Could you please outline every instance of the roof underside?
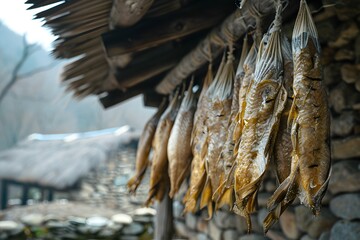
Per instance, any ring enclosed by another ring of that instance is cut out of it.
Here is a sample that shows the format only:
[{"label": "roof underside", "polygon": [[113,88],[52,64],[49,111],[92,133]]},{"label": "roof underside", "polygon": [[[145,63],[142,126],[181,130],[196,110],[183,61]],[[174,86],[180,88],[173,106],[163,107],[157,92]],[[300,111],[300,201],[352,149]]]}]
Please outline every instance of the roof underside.
[{"label": "roof underside", "polygon": [[260,14],[267,15],[273,12],[273,0],[251,0],[241,11],[235,6],[234,1],[211,0],[68,0],[28,0],[31,9],[54,4],[50,8],[35,15],[35,18],[44,19],[44,25],[50,27],[57,39],[54,43],[53,54],[58,58],[77,58],[73,62],[67,65],[63,73],[63,80],[76,97],[84,97],[91,94],[98,94],[104,106],[108,107],[132,97],[141,94],[145,95],[147,105],[157,106],[163,96],[172,92],[175,87],[194,73],[201,73],[200,69],[205,65],[209,58],[215,58],[220,54],[231,38],[237,40],[248,31],[249,26],[254,26],[255,20],[249,9],[255,7]]}]

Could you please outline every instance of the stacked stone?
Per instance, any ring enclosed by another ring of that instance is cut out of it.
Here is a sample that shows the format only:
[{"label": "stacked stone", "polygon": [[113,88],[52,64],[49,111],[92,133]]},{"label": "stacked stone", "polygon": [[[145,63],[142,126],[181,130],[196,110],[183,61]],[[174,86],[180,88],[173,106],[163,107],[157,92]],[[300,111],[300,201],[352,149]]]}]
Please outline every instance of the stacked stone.
[{"label": "stacked stone", "polygon": [[[358,0],[339,0],[336,7],[329,7],[320,13],[315,15],[315,19],[323,52],[324,80],[328,90],[329,101],[332,117],[331,127],[332,147],[332,172],[328,190],[323,200],[321,214],[315,218],[309,209],[302,205],[297,201],[282,214],[279,222],[273,226],[265,236],[262,227],[262,222],[267,213],[266,205],[268,199],[277,187],[277,182],[271,170],[265,178],[258,196],[259,210],[252,216],[253,230],[251,234],[246,234],[246,225],[244,219],[226,210],[215,211],[214,219],[206,220],[206,211],[200,211],[195,214],[182,215],[183,207],[180,194],[174,204],[176,239],[246,240],[269,239],[279,240],[292,239],[311,240],[315,239],[328,240],[360,239],[360,33],[360,5]],[[293,27],[293,23],[284,27],[284,31],[290,38]]]},{"label": "stacked stone", "polygon": [[57,239],[61,240],[64,239],[70,240],[87,239],[125,239],[129,240],[135,239],[152,240],[154,231],[153,222],[153,217],[155,214],[155,210],[146,208],[135,210],[134,215],[118,214],[112,216],[111,219],[99,216],[87,218],[69,216],[65,219],[60,219],[53,216],[46,216],[39,214],[31,214],[23,216],[20,222],[10,221],[0,221],[0,239],[5,239],[9,240],[14,239],[34,239],[32,240]]},{"label": "stacked stone", "polygon": [[135,197],[133,196],[129,196],[126,186],[128,179],[133,175],[135,168],[135,159],[136,149],[132,146],[126,146],[121,148],[118,155],[113,157],[104,165],[100,166],[90,173],[82,180],[81,185],[80,193],[76,192],[73,200],[88,204],[97,207],[102,207],[120,210],[125,213],[128,213],[132,211],[140,205],[143,204],[147,196],[148,188],[148,175],[145,176],[143,183],[139,188]]}]

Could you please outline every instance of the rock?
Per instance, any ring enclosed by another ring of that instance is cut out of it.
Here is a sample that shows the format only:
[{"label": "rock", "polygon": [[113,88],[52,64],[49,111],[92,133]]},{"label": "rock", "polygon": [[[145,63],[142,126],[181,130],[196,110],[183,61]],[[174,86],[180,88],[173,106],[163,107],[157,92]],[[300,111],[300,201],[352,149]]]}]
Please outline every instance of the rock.
[{"label": "rock", "polygon": [[252,232],[254,233],[258,233],[263,234],[263,229],[262,224],[259,224],[257,216],[253,214],[253,215],[250,216],[252,224]]},{"label": "rock", "polygon": [[344,28],[340,33],[338,37],[335,41],[330,41],[328,46],[338,48],[343,47],[350,43],[350,41],[356,37],[358,36],[359,30],[356,23],[355,22],[351,22],[351,23],[344,27]]},{"label": "rock", "polygon": [[[335,194],[343,192],[355,192],[360,190],[360,186],[359,182],[360,176],[360,161],[356,160],[347,160],[345,161],[337,162],[337,163],[333,165],[332,174],[329,185],[329,191],[333,194]],[[352,146],[355,148],[359,148],[360,145],[356,146]]]},{"label": "rock", "polygon": [[[338,61],[351,60],[355,59],[355,55],[354,51],[353,51],[349,49],[340,49],[336,52],[335,56],[335,60]],[[343,79],[344,81],[344,78]]]},{"label": "rock", "polygon": [[308,235],[305,235],[301,237],[300,240],[317,240]]},{"label": "rock", "polygon": [[180,201],[174,201],[173,204],[173,212],[174,218],[183,218],[183,213],[184,207],[181,203]]},{"label": "rock", "polygon": [[360,79],[358,79],[355,84],[355,88],[359,93],[360,91]]},{"label": "rock", "polygon": [[319,240],[330,240],[330,231],[325,231],[327,232],[324,232],[320,235]]},{"label": "rock", "polygon": [[206,234],[202,233],[199,233],[195,236],[197,237],[193,240],[211,240]]},{"label": "rock", "polygon": [[306,232],[307,232],[307,230],[310,226],[313,218],[314,218],[313,214],[311,213],[309,209],[302,205],[298,205],[300,206],[295,207],[295,216],[298,228],[303,231]]},{"label": "rock", "polygon": [[198,220],[196,226],[197,231],[205,233],[208,233],[208,221],[202,218],[198,218]]},{"label": "rock", "polygon": [[225,211],[216,211],[214,215],[214,220],[217,226],[222,229],[236,228],[235,219],[235,215],[232,213]]},{"label": "rock", "polygon": [[[347,159],[351,158],[360,157],[360,148],[357,146],[360,146],[360,136],[356,136],[354,137],[350,137],[345,139],[337,140],[332,140],[332,157],[335,159]],[[335,171],[333,169],[333,175]]]},{"label": "rock", "polygon": [[267,207],[267,203],[269,198],[271,197],[271,193],[267,192],[260,192],[258,195],[258,205],[261,207]]},{"label": "rock", "polygon": [[21,220],[25,225],[32,226],[39,226],[43,224],[44,220],[44,216],[40,214],[28,214],[30,215],[25,215],[25,216],[21,218]]},{"label": "rock", "polygon": [[214,221],[213,220],[209,222],[209,235],[212,240],[221,240],[222,230],[218,227],[216,225]]},{"label": "rock", "polygon": [[314,217],[311,223],[311,224],[307,230],[308,235],[316,239],[325,231],[326,231],[330,230],[333,225],[337,220],[337,218],[333,215],[329,209],[325,208],[323,208],[318,216]]},{"label": "rock", "polygon": [[260,208],[257,214],[257,221],[260,226],[264,225],[263,224],[263,221],[267,215],[268,214],[268,210],[265,208]]},{"label": "rock", "polygon": [[46,227],[51,231],[56,231],[61,229],[65,229],[69,227],[70,225],[71,224],[65,221],[50,221],[46,223]]},{"label": "rock", "polygon": [[98,234],[99,237],[103,238],[108,239],[115,235],[115,233],[112,229],[104,228],[106,229],[102,229]]},{"label": "rock", "polygon": [[336,13],[338,19],[342,21],[347,21],[353,19],[355,19],[359,12],[360,11],[358,1],[356,0],[341,0],[334,3],[336,3],[336,7],[334,7],[334,9]]},{"label": "rock", "polygon": [[285,210],[287,211],[284,211],[279,220],[281,228],[286,237],[290,239],[298,239],[300,236],[300,232],[298,228],[297,229],[295,214],[293,210],[289,209]]},{"label": "rock", "polygon": [[263,240],[270,239],[265,236],[258,234],[246,234],[248,235],[241,236],[237,239],[240,240]]},{"label": "rock", "polygon": [[270,179],[272,180],[268,180],[265,184],[265,190],[268,192],[273,192],[275,191],[277,187],[275,183],[275,179]]},{"label": "rock", "polygon": [[94,227],[101,228],[106,226],[109,222],[110,221],[106,218],[102,217],[91,217],[86,220],[86,225],[91,226],[89,227]]},{"label": "rock", "polygon": [[351,193],[349,194],[344,194],[337,196],[331,200],[330,204],[330,208],[331,210],[336,216],[347,220],[360,219],[360,193]]},{"label": "rock", "polygon": [[351,222],[343,220],[340,220],[332,227],[330,235],[330,240],[356,240],[360,239],[360,222]]},{"label": "rock", "polygon": [[187,213],[185,216],[185,222],[187,226],[188,227],[193,230],[195,230],[196,229],[197,219],[195,215],[191,213]]},{"label": "rock", "polygon": [[0,232],[6,232],[13,231],[19,228],[20,225],[16,222],[12,221],[0,221]]},{"label": "rock", "polygon": [[144,207],[146,208],[139,208],[134,211],[134,215],[137,216],[155,216],[156,214],[156,210],[152,208],[148,208]]},{"label": "rock", "polygon": [[136,222],[144,224],[152,223],[153,221],[153,216],[151,215],[136,215],[133,217],[133,221]]},{"label": "rock", "polygon": [[339,136],[344,137],[350,135],[353,131],[355,127],[355,122],[356,122],[355,118],[354,113],[353,111],[343,111],[340,117],[335,118],[333,117],[331,121],[331,136]]},{"label": "rock", "polygon": [[360,35],[358,35],[355,42],[355,51],[356,63],[359,64],[360,62]]},{"label": "rock", "polygon": [[86,223],[86,219],[84,218],[70,216],[67,218],[69,223],[74,226],[78,226],[85,225]]},{"label": "rock", "polygon": [[185,223],[181,221],[174,221],[174,227],[176,234],[182,237],[187,237],[188,233],[188,229]]},{"label": "rock", "polygon": [[247,231],[247,226],[246,221],[243,217],[236,215],[235,218],[235,222],[236,228],[239,233],[246,233]]},{"label": "rock", "polygon": [[223,232],[223,234],[222,239],[227,240],[237,240],[238,236],[238,235],[237,231],[233,230],[227,230]]},{"label": "rock", "polygon": [[[329,86],[335,84],[340,83],[341,79],[340,68],[341,68],[341,64],[337,63],[334,63],[324,66],[323,73],[323,80],[326,86]],[[345,99],[344,97],[340,95],[343,99],[343,105],[345,105]],[[336,105],[336,101],[334,100],[333,101]],[[329,96],[330,98],[333,96]],[[339,110],[338,108],[337,110]]]},{"label": "rock", "polygon": [[341,68],[341,72],[342,80],[349,84],[351,83],[355,83],[359,78],[359,73],[355,65],[349,64],[343,64]]},{"label": "rock", "polygon": [[145,229],[143,225],[138,223],[134,223],[134,222],[130,224],[125,226],[122,230],[122,234],[127,235],[137,235],[135,236],[139,235],[145,231]]},{"label": "rock", "polygon": [[336,39],[337,34],[336,29],[334,26],[336,26],[337,22],[336,19],[332,18],[333,19],[328,19],[325,21],[318,22],[316,23],[316,27],[318,32],[318,36],[320,43],[326,43],[330,41],[335,41]]},{"label": "rock", "polygon": [[111,217],[111,219],[114,223],[123,224],[131,224],[133,221],[132,217],[126,214],[116,214]]},{"label": "rock", "polygon": [[280,232],[278,232],[273,230],[269,230],[266,234],[266,236],[270,238],[272,240],[286,240],[286,237]]},{"label": "rock", "polygon": [[345,91],[346,86],[344,86],[344,83],[342,83],[337,85],[330,91],[329,98],[329,106],[335,110],[335,112],[339,113],[343,112],[342,111],[346,106],[346,99],[344,89]]}]

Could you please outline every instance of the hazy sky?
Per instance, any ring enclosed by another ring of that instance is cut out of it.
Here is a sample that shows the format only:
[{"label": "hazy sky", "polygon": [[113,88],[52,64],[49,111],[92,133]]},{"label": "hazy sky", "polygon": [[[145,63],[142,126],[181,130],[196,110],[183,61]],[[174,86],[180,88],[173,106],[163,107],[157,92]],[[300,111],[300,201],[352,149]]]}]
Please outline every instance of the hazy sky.
[{"label": "hazy sky", "polygon": [[30,43],[38,43],[42,45],[46,50],[52,49],[51,44],[55,38],[48,29],[42,26],[43,23],[39,20],[33,20],[33,15],[39,11],[39,9],[31,10],[25,10],[31,5],[25,4],[25,0],[1,0],[2,3],[0,9],[0,20],[10,28],[17,33],[22,35],[26,33],[27,39]]}]

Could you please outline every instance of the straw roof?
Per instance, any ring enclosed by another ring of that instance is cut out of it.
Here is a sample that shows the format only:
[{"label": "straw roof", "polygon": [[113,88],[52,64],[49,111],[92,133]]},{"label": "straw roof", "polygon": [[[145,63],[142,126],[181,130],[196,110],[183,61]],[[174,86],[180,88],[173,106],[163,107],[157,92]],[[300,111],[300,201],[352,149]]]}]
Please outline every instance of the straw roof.
[{"label": "straw roof", "polygon": [[108,160],[116,156],[120,147],[125,144],[129,143],[133,140],[138,138],[138,133],[128,131],[127,127],[116,129],[110,129],[97,132],[91,132],[75,134],[67,134],[45,135],[37,134],[31,135],[25,140],[21,142],[11,149],[0,152],[0,178],[19,182],[36,184],[46,187],[50,187],[58,189],[65,189],[73,186],[85,175]]},{"label": "straw roof", "polygon": [[[144,94],[146,106],[158,106],[163,96],[169,94],[179,84],[193,74],[198,75],[203,74],[204,65],[210,58],[215,59],[222,51],[231,39],[236,41],[247,32],[249,27],[254,26],[255,20],[250,8],[264,16],[274,12],[273,0],[258,0],[246,1],[243,9],[239,10],[233,1],[212,0],[68,0],[27,0],[30,9],[48,6],[49,8],[36,14],[35,18],[44,19],[44,25],[50,28],[54,34],[58,37],[54,44],[53,54],[59,58],[77,58],[66,67],[63,74],[63,80],[67,85],[68,89],[74,92],[75,96],[82,97],[92,94],[97,94],[104,106],[108,107],[140,94]],[[289,7],[297,6],[299,1],[290,0]]]}]

